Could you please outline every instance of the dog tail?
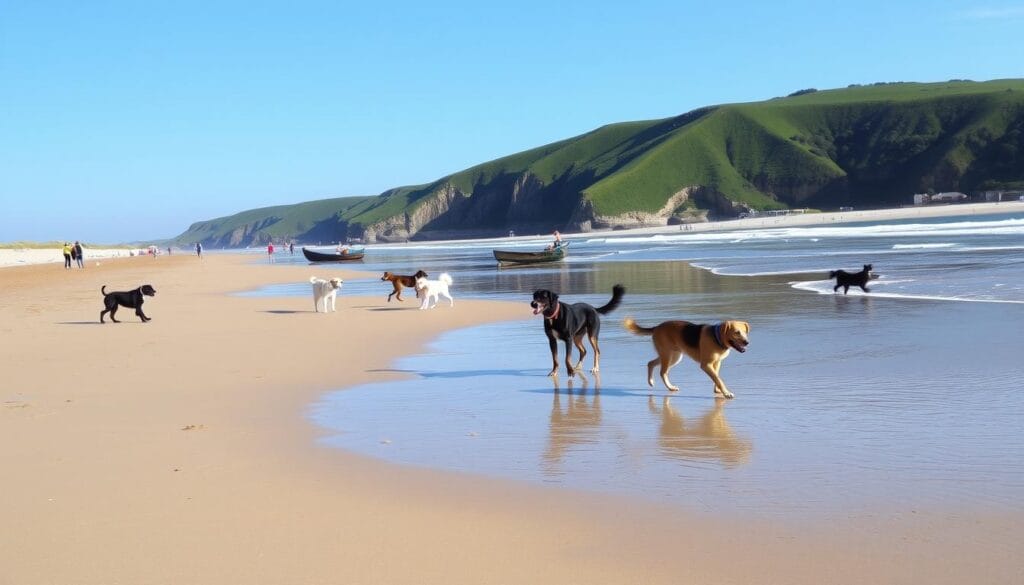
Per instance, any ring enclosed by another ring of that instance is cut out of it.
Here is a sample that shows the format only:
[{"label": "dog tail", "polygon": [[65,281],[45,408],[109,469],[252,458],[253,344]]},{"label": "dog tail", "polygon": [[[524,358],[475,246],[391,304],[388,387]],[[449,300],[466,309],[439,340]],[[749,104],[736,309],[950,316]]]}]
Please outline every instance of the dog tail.
[{"label": "dog tail", "polygon": [[623,322],[623,327],[635,335],[652,335],[654,331],[654,328],[647,328],[639,326],[632,317],[627,317]]},{"label": "dog tail", "polygon": [[829,279],[832,279],[836,277],[837,273],[837,271],[830,271],[829,275]]},{"label": "dog tail", "polygon": [[312,276],[309,281],[311,284],[315,283],[318,279],[317,277],[313,276]]},{"label": "dog tail", "polygon": [[104,296],[108,295],[107,294],[105,291],[105,286],[104,284],[101,288],[101,294]]},{"label": "dog tail", "polygon": [[613,292],[611,300],[605,305],[596,309],[597,312],[603,315],[611,312],[617,308],[621,302],[626,290],[624,286],[620,284],[616,284],[613,288]]},{"label": "dog tail", "polygon": [[451,285],[453,281],[452,277],[447,273],[442,273],[439,277],[439,281],[443,282],[448,285]]}]

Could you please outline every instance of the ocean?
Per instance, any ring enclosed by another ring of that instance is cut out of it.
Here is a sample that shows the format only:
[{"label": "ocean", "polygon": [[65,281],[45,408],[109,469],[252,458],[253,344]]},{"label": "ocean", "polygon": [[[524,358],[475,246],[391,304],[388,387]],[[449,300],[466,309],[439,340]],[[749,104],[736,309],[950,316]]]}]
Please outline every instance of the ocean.
[{"label": "ocean", "polygon": [[[1024,346],[1019,339],[1024,313],[1024,218],[1019,214],[862,224],[636,236],[611,233],[573,237],[567,262],[539,267],[496,269],[492,248],[536,250],[549,243],[548,236],[503,242],[418,243],[368,247],[365,262],[351,268],[370,271],[366,279],[347,280],[342,294],[386,297],[391,285],[378,280],[381,271],[451,273],[456,307],[441,303],[434,311],[457,310],[460,297],[522,301],[523,320],[446,332],[421,354],[398,359],[391,370],[408,374],[402,381],[363,385],[331,393],[309,408],[310,420],[330,430],[325,444],[395,463],[486,475],[565,488],[621,494],[714,513],[791,517],[939,509],[1021,510],[1024,505]],[[720,373],[737,399],[715,399],[710,379],[686,358],[671,371],[679,393],[646,384],[646,362],[655,356],[649,339],[628,334],[620,324],[629,315],[646,327],[671,318],[707,323],[736,318],[751,323],[749,351],[726,358]],[[550,358],[541,318],[533,316],[528,303],[535,288],[554,289],[564,301],[604,304],[616,282],[628,288],[622,307],[603,318],[601,376],[590,374],[591,354],[580,377],[549,379]],[[833,294],[827,272],[841,268],[854,272],[870,262],[879,276],[868,293]],[[308,283],[268,287],[248,294],[308,296]]]}]

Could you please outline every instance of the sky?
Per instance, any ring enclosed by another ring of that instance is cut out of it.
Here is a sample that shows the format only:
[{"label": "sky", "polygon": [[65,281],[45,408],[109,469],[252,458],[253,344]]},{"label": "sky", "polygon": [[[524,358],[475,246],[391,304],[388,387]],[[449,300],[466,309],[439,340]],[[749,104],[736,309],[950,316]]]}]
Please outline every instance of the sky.
[{"label": "sky", "polygon": [[373,195],[393,187],[428,182],[476,164],[586,132],[608,123],[669,117],[706,105],[763,100],[806,88],[828,89],[856,83],[1024,77],[1024,1],[716,2],[634,0],[629,2],[386,2],[111,2],[0,1],[0,242],[67,240],[113,243],[172,237],[186,230],[191,223],[254,208],[349,195]]}]

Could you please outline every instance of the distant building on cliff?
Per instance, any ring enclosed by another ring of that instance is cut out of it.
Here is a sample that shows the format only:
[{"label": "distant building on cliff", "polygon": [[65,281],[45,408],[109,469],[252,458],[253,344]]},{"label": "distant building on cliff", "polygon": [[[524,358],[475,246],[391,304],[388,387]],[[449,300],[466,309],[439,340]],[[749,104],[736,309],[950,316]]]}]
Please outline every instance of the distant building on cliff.
[{"label": "distant building on cliff", "polygon": [[968,195],[958,192],[945,192],[934,194],[915,194],[913,197],[914,205],[944,204],[953,203],[960,203],[968,200]]},{"label": "distant building on cliff", "polygon": [[981,196],[986,202],[1015,201],[1024,200],[1024,191],[1020,190],[990,190],[981,192]]}]

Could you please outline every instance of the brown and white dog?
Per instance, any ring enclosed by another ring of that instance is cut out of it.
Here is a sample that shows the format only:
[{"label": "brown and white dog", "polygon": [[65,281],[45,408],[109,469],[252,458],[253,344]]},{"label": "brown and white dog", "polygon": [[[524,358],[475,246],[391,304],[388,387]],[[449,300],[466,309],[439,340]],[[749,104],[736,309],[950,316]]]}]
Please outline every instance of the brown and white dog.
[{"label": "brown and white dog", "polygon": [[391,301],[392,296],[397,296],[397,300],[402,301],[401,294],[403,287],[415,288],[417,278],[425,278],[429,275],[421,269],[411,276],[405,275],[398,275],[387,271],[383,273],[381,281],[390,281],[393,286],[393,290],[388,296],[387,301]]},{"label": "brown and white dog", "polygon": [[648,363],[648,384],[653,387],[653,368],[660,363],[660,376],[667,389],[674,392],[680,389],[669,382],[668,371],[681,360],[684,354],[695,360],[714,383],[714,392],[726,398],[735,397],[727,388],[719,373],[722,362],[734,348],[743,354],[748,346],[750,326],[747,322],[732,320],[713,325],[696,324],[685,321],[666,321],[653,328],[640,327],[632,318],[625,318],[624,327],[634,334],[651,336],[658,357]]}]

